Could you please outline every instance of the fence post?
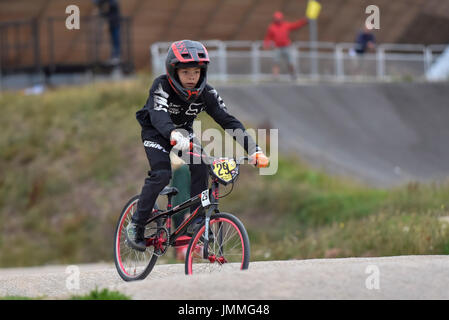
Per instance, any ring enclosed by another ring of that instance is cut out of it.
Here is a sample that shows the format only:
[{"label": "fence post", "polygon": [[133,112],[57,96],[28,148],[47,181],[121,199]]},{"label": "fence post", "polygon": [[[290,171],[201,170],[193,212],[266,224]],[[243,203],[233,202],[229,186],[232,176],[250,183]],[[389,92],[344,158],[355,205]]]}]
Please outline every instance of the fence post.
[{"label": "fence post", "polygon": [[430,68],[431,67],[433,58],[432,51],[428,45],[424,50],[424,70],[426,75],[427,73]]},{"label": "fence post", "polygon": [[299,53],[299,48],[297,43],[293,43],[290,50],[294,50],[290,53],[292,54],[294,71],[297,76],[301,75],[300,74],[300,72],[298,60],[299,56],[298,51]]},{"label": "fence post", "polygon": [[219,41],[218,44],[219,61],[220,79],[224,81],[226,81],[228,77],[227,76],[227,63],[226,59],[227,59],[226,45],[223,41]]},{"label": "fence post", "polygon": [[152,62],[151,60],[152,66],[152,72],[155,77],[159,72],[160,58],[159,55],[159,47],[158,43],[153,43],[150,47]]},{"label": "fence post", "polygon": [[380,45],[377,49],[376,55],[377,65],[377,76],[379,79],[383,79],[385,76],[385,48],[381,46]]},{"label": "fence post", "polygon": [[335,74],[338,80],[343,80],[344,78],[344,67],[343,54],[343,50],[340,44],[337,44],[335,47],[334,55],[335,59]]},{"label": "fence post", "polygon": [[310,75],[314,78],[318,78],[319,76],[318,55],[318,45],[317,41],[318,37],[318,28],[316,19],[313,19],[309,21],[310,38],[310,45],[309,50],[311,61],[310,59],[311,64]]},{"label": "fence post", "polygon": [[252,81],[255,82],[259,81],[260,79],[260,44],[256,42],[252,42],[251,47],[251,51],[252,71]]}]

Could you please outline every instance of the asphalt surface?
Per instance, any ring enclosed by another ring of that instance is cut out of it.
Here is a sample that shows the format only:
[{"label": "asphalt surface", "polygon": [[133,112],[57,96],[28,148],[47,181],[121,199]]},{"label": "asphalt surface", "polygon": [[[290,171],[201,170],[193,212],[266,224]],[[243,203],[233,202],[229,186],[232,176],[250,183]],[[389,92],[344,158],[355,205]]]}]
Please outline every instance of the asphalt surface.
[{"label": "asphalt surface", "polygon": [[296,84],[280,83],[263,85],[218,86],[219,93],[225,102],[229,111],[258,128],[266,128],[267,121],[272,128],[279,129],[279,145],[281,150],[299,155],[313,166],[333,174],[347,176],[373,186],[384,187],[392,187],[413,181],[445,180],[449,175],[449,127],[447,123],[449,117],[449,83],[414,83],[306,84]]},{"label": "asphalt surface", "polygon": [[0,269],[0,296],[11,295],[38,297],[49,299],[65,299],[73,295],[84,294],[95,288],[117,290],[139,300],[198,299],[246,300],[307,299],[449,299],[449,256],[399,256],[396,257],[328,259],[252,262],[248,270],[230,272],[185,276],[183,264],[165,265],[157,265],[146,279],[138,282],[124,282],[118,275],[113,264],[100,264],[78,265],[79,277],[79,288],[73,287],[73,270],[65,266],[54,266],[13,269]]}]

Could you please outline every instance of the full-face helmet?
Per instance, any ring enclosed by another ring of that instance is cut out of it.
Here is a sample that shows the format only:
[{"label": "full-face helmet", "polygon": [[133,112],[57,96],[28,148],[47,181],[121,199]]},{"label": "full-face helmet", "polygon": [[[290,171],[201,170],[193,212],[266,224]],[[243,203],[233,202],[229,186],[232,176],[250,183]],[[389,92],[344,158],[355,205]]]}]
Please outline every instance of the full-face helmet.
[{"label": "full-face helmet", "polygon": [[[169,81],[170,84],[176,93],[186,102],[193,102],[200,96],[205,87],[207,80],[207,70],[209,62],[210,62],[207,50],[203,44],[197,41],[187,40],[183,40],[172,43],[168,51],[165,64],[166,64],[166,70]],[[188,67],[199,67],[201,70],[200,78],[195,88],[191,89],[184,88],[181,83],[177,74],[177,68],[186,68]]]}]

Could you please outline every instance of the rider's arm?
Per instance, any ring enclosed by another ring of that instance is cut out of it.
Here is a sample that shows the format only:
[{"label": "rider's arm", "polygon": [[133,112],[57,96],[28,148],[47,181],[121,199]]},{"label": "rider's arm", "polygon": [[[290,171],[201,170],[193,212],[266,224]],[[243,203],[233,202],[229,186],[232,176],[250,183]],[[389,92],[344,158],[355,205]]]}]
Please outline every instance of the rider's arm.
[{"label": "rider's arm", "polygon": [[168,90],[164,90],[164,82],[157,78],[154,82],[149,94],[146,104],[143,110],[147,110],[149,112],[151,123],[165,138],[170,139],[170,135],[172,131],[176,129],[176,128],[171,119],[170,115],[168,111],[168,96],[169,98]]},{"label": "rider's arm", "polygon": [[307,18],[303,18],[293,22],[289,22],[288,24],[288,28],[290,31],[298,29],[302,27],[308,23],[308,19]]},{"label": "rider's arm", "polygon": [[234,132],[236,133],[241,132],[243,136],[239,137],[233,134],[233,138],[238,141],[249,155],[251,155],[258,151],[261,151],[261,148],[257,145],[252,137],[246,132],[245,128],[241,122],[229,113],[223,101],[215,89],[208,85],[205,89],[204,97],[206,106],[206,112],[224,129],[241,130]]}]

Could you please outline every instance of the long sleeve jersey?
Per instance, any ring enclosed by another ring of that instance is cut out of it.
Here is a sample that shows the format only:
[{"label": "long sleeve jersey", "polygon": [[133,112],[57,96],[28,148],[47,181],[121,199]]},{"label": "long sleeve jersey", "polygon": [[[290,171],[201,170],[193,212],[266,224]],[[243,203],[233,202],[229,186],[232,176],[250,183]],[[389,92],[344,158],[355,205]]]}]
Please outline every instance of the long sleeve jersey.
[{"label": "long sleeve jersey", "polygon": [[[250,154],[260,150],[254,140],[246,131],[242,123],[232,115],[228,111],[223,101],[214,88],[207,84],[202,93],[194,102],[185,102],[178,96],[170,85],[166,75],[162,75],[155,79],[149,93],[145,106],[136,113],[136,118],[142,127],[148,129],[155,128],[165,139],[170,139],[170,135],[173,130],[180,128],[188,130],[192,130],[193,122],[200,112],[205,111],[224,129],[230,129],[235,130],[240,129],[243,134],[243,139],[237,139],[242,145],[247,153]],[[234,135],[234,139],[238,138]]]},{"label": "long sleeve jersey", "polygon": [[302,27],[308,23],[308,20],[304,18],[299,20],[295,22],[290,22],[282,21],[279,23],[274,22],[270,24],[267,30],[264,40],[264,47],[269,47],[271,42],[275,42],[274,43],[276,47],[284,47],[290,45],[291,41],[289,35],[290,31],[298,29]]}]

